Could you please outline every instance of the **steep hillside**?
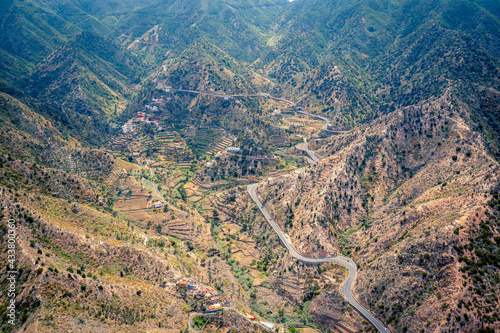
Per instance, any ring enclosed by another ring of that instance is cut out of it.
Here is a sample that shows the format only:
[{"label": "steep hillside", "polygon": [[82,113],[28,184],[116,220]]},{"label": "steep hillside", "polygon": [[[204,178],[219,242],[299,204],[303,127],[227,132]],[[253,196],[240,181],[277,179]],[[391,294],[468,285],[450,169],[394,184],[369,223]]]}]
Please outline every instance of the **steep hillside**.
[{"label": "steep hillside", "polygon": [[[163,327],[167,329],[178,328],[183,316],[182,310],[169,304],[183,304],[171,287],[166,287],[163,281],[171,281],[180,276],[179,269],[171,265],[171,259],[154,257],[147,251],[128,246],[123,242],[94,236],[98,228],[90,234],[81,229],[67,218],[73,215],[80,214],[92,214],[95,219],[101,219],[107,234],[116,234],[128,241],[139,238],[126,224],[96,211],[76,204],[72,204],[72,211],[58,208],[65,203],[44,197],[36,199],[31,195],[16,201],[22,204],[22,209],[13,205],[14,194],[2,191],[2,235],[7,232],[7,219],[15,219],[17,234],[21,236],[17,245],[17,267],[20,272],[18,283],[19,305],[19,322],[29,330],[44,331],[51,327],[65,330],[80,326],[107,331],[138,331],[139,327]],[[47,207],[54,204],[52,215],[38,217],[40,206]],[[11,331],[12,326],[4,325],[5,331]],[[152,303],[164,305],[150,307]],[[8,275],[2,273],[2,280]],[[5,315],[2,322],[6,323]]]},{"label": "steep hillside", "polygon": [[274,19],[289,2],[284,0],[218,1],[197,0],[188,2],[176,0],[169,1],[155,1],[134,11],[120,24],[119,31],[123,32],[124,43],[131,48],[140,50],[141,54],[155,58],[159,57],[159,53],[172,52],[179,53],[201,38],[207,39],[237,59],[248,61],[257,59],[266,45],[266,40],[269,36],[267,29],[272,24]]},{"label": "steep hillside", "polygon": [[[54,1],[39,1],[35,0],[23,1],[2,1],[2,10],[0,16],[0,47],[2,56],[0,60],[0,69],[3,74],[1,80],[3,84],[14,85],[18,84],[20,78],[30,73],[34,66],[60,47],[70,38],[83,30],[90,30],[101,33],[106,31],[100,22],[88,12],[76,8],[75,4],[69,1],[63,6],[59,3]],[[64,11],[58,11],[57,7],[64,7]]]},{"label": "steep hillside", "polygon": [[[153,103],[159,108],[155,115],[165,120],[168,124],[184,130],[192,126],[217,126],[237,136],[246,133],[250,130],[257,132],[265,131],[266,124],[257,120],[274,107],[281,107],[284,103],[279,103],[263,97],[259,98],[258,93],[272,90],[274,85],[272,81],[250,69],[246,64],[240,62],[206,40],[202,39],[192,45],[180,54],[165,61],[159,69],[151,74],[142,84],[140,92],[130,101],[120,120],[124,121],[135,116],[138,110],[143,110],[145,106]],[[156,99],[162,99],[157,103],[152,101]],[[232,96],[225,100],[224,95]],[[248,95],[255,96],[249,99]]]},{"label": "steep hillside", "polygon": [[165,79],[165,84],[175,87],[182,87],[189,90],[212,91],[228,94],[254,94],[272,84],[269,80],[251,71],[245,64],[240,62],[210,42],[202,39],[196,42],[176,57],[168,60],[163,63],[163,71],[157,79]]},{"label": "steep hillside", "polygon": [[[110,131],[108,120],[115,118],[121,113],[133,91],[132,82],[138,83],[141,70],[138,60],[134,56],[108,40],[92,33],[85,32],[78,35],[37,66],[32,75],[28,78],[27,91],[31,100],[35,101],[42,114],[56,123],[60,128],[68,131],[81,140],[87,140],[95,145],[97,137]],[[81,128],[87,128],[86,133],[82,133]]]},{"label": "steep hillside", "polygon": [[306,168],[289,175],[268,181],[259,187],[260,196],[275,219],[292,239],[292,243],[303,253],[311,256],[344,255],[352,257],[358,264],[360,269],[356,291],[360,300],[377,313],[379,317],[398,331],[428,329],[440,331],[461,327],[469,332],[496,322],[494,318],[499,309],[494,305],[484,308],[485,313],[473,312],[471,308],[462,308],[462,303],[490,304],[489,293],[477,294],[473,297],[466,288],[472,283],[460,271],[463,252],[455,250],[463,243],[462,228],[465,233],[476,229],[485,218],[491,191],[498,185],[499,164],[487,153],[484,140],[466,125],[470,120],[461,118],[469,115],[464,105],[451,94],[447,93],[439,99],[392,112],[366,127],[332,139],[320,149],[326,157],[317,166]]},{"label": "steep hillside", "polygon": [[[0,3],[0,236],[0,258],[8,263],[8,239],[13,219],[16,225],[16,294],[8,297],[8,265],[0,269],[1,332],[188,332],[191,324],[201,331],[268,332],[264,325],[275,324],[274,331],[318,330],[340,332],[372,332],[376,329],[350,306],[340,285],[353,270],[331,262],[313,266],[295,260],[247,193],[247,185],[257,183],[257,195],[296,249],[309,257],[348,256],[358,265],[353,296],[392,332],[492,332],[500,330],[499,286],[500,86],[500,5],[494,0],[244,0],[104,0],[11,0]],[[9,326],[7,312],[9,297],[15,302],[18,324]]]},{"label": "steep hillside", "polygon": [[[442,1],[436,6],[424,1],[406,0],[393,2],[379,1],[341,1],[335,2],[313,1],[294,1],[286,10],[274,28],[275,42],[258,66],[281,83],[284,90],[302,98],[311,106],[315,105],[332,117],[337,113],[332,111],[334,106],[341,111],[345,122],[354,123],[371,119],[377,109],[384,112],[420,102],[434,96],[441,96],[450,85],[477,94],[484,90],[495,97],[488,99],[496,101],[498,94],[499,49],[500,27],[498,20],[498,6],[492,2],[462,1],[456,2]],[[475,111],[473,115],[478,125],[489,128],[488,133],[496,138],[492,141],[498,146],[498,138],[491,130],[491,124],[496,122],[487,120],[491,107],[485,105]],[[471,25],[464,22],[476,22]]]}]

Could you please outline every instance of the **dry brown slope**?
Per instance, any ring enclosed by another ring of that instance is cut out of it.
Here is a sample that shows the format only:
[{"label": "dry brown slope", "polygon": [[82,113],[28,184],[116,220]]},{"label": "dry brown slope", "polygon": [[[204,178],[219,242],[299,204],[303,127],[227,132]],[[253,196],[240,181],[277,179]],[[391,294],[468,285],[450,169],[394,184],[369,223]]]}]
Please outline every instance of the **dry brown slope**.
[{"label": "dry brown slope", "polygon": [[[284,228],[299,251],[314,256],[337,255],[341,252],[352,257],[360,266],[356,290],[360,300],[396,331],[441,331],[461,327],[466,331],[477,330],[484,318],[475,312],[457,308],[458,299],[467,299],[469,294],[459,271],[458,254],[453,247],[462,241],[453,231],[460,226],[468,228],[479,222],[490,196],[489,192],[498,180],[498,163],[488,155],[481,135],[468,129],[468,110],[448,93],[438,99],[403,109],[381,117],[369,127],[361,128],[341,137],[334,138],[323,148],[326,158],[313,167],[304,168],[286,176],[272,179],[260,194],[274,218]],[[466,312],[470,320],[464,324],[454,318]],[[487,314],[493,315],[494,307],[488,309]]]}]

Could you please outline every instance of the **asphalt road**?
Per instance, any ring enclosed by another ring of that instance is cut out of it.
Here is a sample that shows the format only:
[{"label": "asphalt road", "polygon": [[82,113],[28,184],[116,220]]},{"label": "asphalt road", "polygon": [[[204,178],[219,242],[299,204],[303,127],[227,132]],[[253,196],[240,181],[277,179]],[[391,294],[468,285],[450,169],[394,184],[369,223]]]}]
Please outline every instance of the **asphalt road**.
[{"label": "asphalt road", "polygon": [[157,184],[151,181],[144,178],[143,179],[142,177],[143,181],[151,183],[155,191],[155,192],[157,195],[161,200],[165,205],[166,203],[166,201],[162,194],[158,191]]},{"label": "asphalt road", "polygon": [[[227,95],[219,93],[211,92],[204,92],[195,90],[181,89],[171,88],[171,91],[204,95],[210,96],[227,99],[230,98],[236,98],[259,97],[263,97],[268,98],[279,101],[285,102],[293,106],[297,105],[293,101],[271,95],[269,93],[265,93],[261,92],[256,94],[237,94]],[[305,115],[318,118],[326,123],[322,128],[326,133],[333,134],[347,131],[335,131],[330,129],[331,125],[330,120],[325,117],[303,111],[299,108],[300,109],[295,112]]]},{"label": "asphalt road", "polygon": [[313,114],[300,110],[299,110],[295,112],[317,118],[325,122],[325,126],[324,124],[322,128],[327,134],[336,134],[344,132],[348,132],[349,131],[341,130],[332,130],[330,120],[325,117],[319,115]]},{"label": "asphalt road", "polygon": [[352,259],[344,257],[310,258],[302,255],[292,246],[279,227],[274,221],[257,197],[255,191],[258,184],[252,184],[247,187],[250,196],[266,219],[270,224],[280,239],[282,244],[289,250],[291,254],[301,262],[310,263],[336,262],[346,267],[349,272],[349,276],[344,282],[341,290],[343,295],[350,304],[367,320],[382,333],[390,333],[379,320],[374,317],[371,313],[356,301],[353,296],[351,290],[357,274],[357,267]]},{"label": "asphalt road", "polygon": [[308,149],[308,142],[304,142],[304,143],[297,144],[296,147],[297,149],[302,150],[307,153],[308,157],[307,159],[308,163],[312,165],[319,161],[319,158],[316,157],[314,152]]},{"label": "asphalt road", "polygon": [[248,94],[238,94],[228,95],[212,92],[203,92],[195,90],[189,90],[180,88],[180,89],[171,88],[172,91],[182,92],[189,93],[198,94],[216,97],[221,98],[236,98],[241,97],[239,98],[252,97],[265,97],[279,101],[281,101],[294,105],[296,104],[292,101],[277,97],[273,96],[268,93]]},{"label": "asphalt road", "polygon": [[[257,205],[259,209],[278,235],[281,241],[294,257],[303,262],[310,263],[335,262],[344,266],[349,270],[349,275],[342,285],[342,294],[353,307],[366,319],[381,332],[386,333],[390,333],[378,319],[377,319],[367,310],[356,301],[352,295],[351,291],[357,272],[357,266],[350,258],[342,257],[316,258],[311,258],[305,257],[298,253],[286,238],[280,228],[272,219],[268,212],[262,205],[255,193],[255,189],[258,184],[253,184],[248,186],[248,191],[252,199]],[[207,95],[221,98],[236,97],[267,97],[272,99],[289,103],[295,106],[294,102],[284,99],[275,97],[267,93],[261,93],[253,95],[225,95],[214,93],[196,91],[192,90],[178,89],[171,89],[175,91]],[[313,165],[319,160],[312,151],[308,149],[308,143],[304,142],[295,146],[299,149],[305,151],[308,155],[308,162]],[[325,121],[325,124],[322,129],[329,132],[330,122],[327,118],[302,111],[296,111],[305,115],[312,116]],[[192,314],[190,318],[190,328],[196,331],[191,326],[191,318],[197,314]]]},{"label": "asphalt road", "polygon": [[[237,310],[233,301],[231,301],[231,305],[228,307],[223,307],[224,310],[232,310],[234,311],[243,318],[250,323],[257,325],[258,325],[265,328],[260,322],[256,321],[252,321],[248,318],[247,318],[245,314]],[[217,312],[194,312],[196,313],[191,313],[189,319],[189,328],[193,331],[197,333],[201,333],[202,332],[196,329],[192,326],[192,319],[196,316],[210,316],[215,314]]]},{"label": "asphalt road", "polygon": [[296,112],[298,113],[310,116],[315,117],[325,122],[326,123],[323,127],[323,129],[327,129],[330,125],[330,120],[325,117],[309,113],[308,113],[304,111],[300,111],[300,110]]},{"label": "asphalt road", "polygon": [[214,315],[216,313],[211,313],[195,312],[196,313],[191,313],[189,319],[189,328],[193,331],[197,333],[201,333],[202,332],[196,329],[192,326],[192,320],[194,317],[199,315],[206,316]]}]

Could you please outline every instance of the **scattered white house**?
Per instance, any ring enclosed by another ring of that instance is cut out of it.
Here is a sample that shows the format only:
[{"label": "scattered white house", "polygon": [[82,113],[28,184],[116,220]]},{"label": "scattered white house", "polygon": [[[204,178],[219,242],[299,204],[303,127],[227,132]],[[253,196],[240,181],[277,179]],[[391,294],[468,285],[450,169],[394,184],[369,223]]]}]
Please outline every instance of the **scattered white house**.
[{"label": "scattered white house", "polygon": [[280,109],[276,109],[272,112],[272,116],[275,116],[281,114],[281,110]]},{"label": "scattered white house", "polygon": [[265,327],[271,330],[273,330],[275,326],[274,323],[266,322],[261,321],[260,323]]},{"label": "scattered white house", "polygon": [[134,130],[133,126],[132,126],[128,124],[124,124],[122,127],[123,134],[124,133],[130,133],[134,132]]},{"label": "scattered white house", "polygon": [[158,201],[157,201],[153,203],[153,207],[156,208],[162,208],[163,206],[162,202]]},{"label": "scattered white house", "polygon": [[237,153],[241,151],[241,148],[239,147],[229,147],[228,149],[227,147],[227,152],[233,153]]}]

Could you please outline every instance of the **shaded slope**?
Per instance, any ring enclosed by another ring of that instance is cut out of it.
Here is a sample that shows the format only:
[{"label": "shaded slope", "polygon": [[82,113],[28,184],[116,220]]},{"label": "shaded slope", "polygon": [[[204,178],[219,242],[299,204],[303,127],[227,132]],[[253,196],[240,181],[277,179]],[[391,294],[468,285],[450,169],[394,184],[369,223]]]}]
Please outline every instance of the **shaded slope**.
[{"label": "shaded slope", "polygon": [[[405,106],[415,104],[432,96],[440,96],[448,86],[454,86],[461,90],[464,85],[475,84],[498,91],[500,30],[497,5],[491,2],[459,1],[443,1],[430,3],[425,1],[408,0],[395,2],[379,1],[341,1],[335,2],[313,1],[295,1],[288,7],[274,29],[276,43],[259,64],[268,74],[286,85],[286,90],[304,96],[316,96],[311,102],[328,112],[333,99],[341,93],[345,95],[336,103],[346,119],[369,121],[377,109],[386,112],[397,106]],[[318,81],[313,72],[321,70],[320,81],[312,84],[308,81]],[[479,110],[478,118],[485,117],[486,109]]]},{"label": "shaded slope", "polygon": [[[138,82],[138,76],[141,72],[141,68],[136,58],[108,40],[94,34],[86,32],[78,35],[40,64],[29,78],[27,87],[30,97],[36,101],[42,113],[80,138],[92,142],[98,142],[89,135],[109,132],[108,119],[115,117],[119,114],[124,106],[126,100],[132,93],[131,87],[133,82]],[[82,132],[81,128],[86,128],[86,132]]]},{"label": "shaded slope", "polygon": [[[273,22],[274,18],[288,2],[283,0],[235,1],[213,1],[201,0],[187,1],[172,0],[168,1],[157,1],[132,12],[130,16],[121,23],[120,30],[128,37],[127,44],[137,40],[143,42],[135,44],[134,48],[143,49],[143,52],[164,53],[169,50],[180,52],[192,43],[200,38],[205,38],[239,60],[252,60],[258,58],[265,45],[264,41],[268,28]],[[151,30],[157,26],[161,28],[155,35],[152,40],[147,37]],[[151,49],[147,42],[154,41],[156,51]]]}]

